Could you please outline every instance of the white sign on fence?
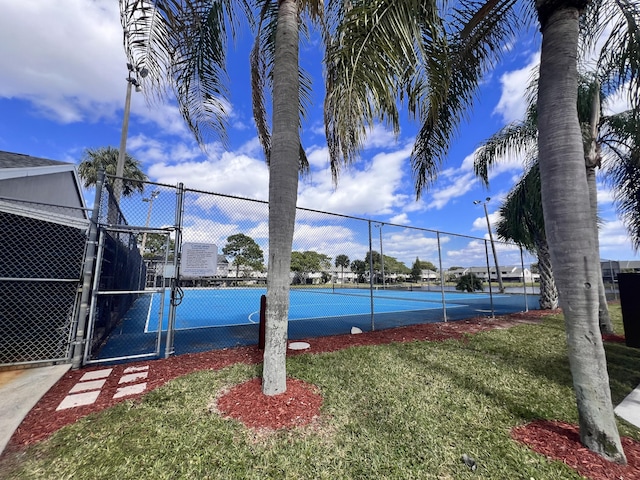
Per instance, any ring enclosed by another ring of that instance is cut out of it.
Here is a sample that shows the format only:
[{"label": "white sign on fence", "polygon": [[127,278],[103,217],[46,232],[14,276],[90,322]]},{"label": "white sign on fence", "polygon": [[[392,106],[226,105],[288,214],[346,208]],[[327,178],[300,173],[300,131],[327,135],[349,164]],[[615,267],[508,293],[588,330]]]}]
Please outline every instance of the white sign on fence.
[{"label": "white sign on fence", "polygon": [[180,272],[181,276],[186,277],[214,277],[217,273],[217,247],[215,244],[195,243],[183,243],[182,250]]}]

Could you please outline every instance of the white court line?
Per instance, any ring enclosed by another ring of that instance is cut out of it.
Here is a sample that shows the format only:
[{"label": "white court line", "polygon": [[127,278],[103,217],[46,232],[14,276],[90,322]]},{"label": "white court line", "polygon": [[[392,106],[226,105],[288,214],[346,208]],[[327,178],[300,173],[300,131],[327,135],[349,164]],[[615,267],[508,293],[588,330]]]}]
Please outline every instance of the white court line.
[{"label": "white court line", "polygon": [[144,333],[149,333],[149,327],[150,317],[153,301],[155,294],[156,293],[152,293],[151,295],[151,299],[149,303],[145,325]]},{"label": "white court line", "polygon": [[248,319],[250,323],[254,324],[259,323],[259,319],[258,321],[254,321],[252,318],[253,315],[258,314],[258,316],[260,312],[258,311],[254,311],[256,312],[253,312],[248,315]]},{"label": "white court line", "polygon": [[[331,318],[343,318],[354,316],[370,315],[371,311],[367,312],[359,313],[342,314],[319,316],[296,318],[289,318],[289,321],[308,320]],[[441,309],[441,306],[436,307],[416,309],[408,310],[393,310],[381,312],[374,312],[374,314],[388,314],[399,313],[414,312],[424,310],[434,310]],[[469,305],[457,304],[452,305],[447,305],[447,309],[454,308],[464,308],[469,307]],[[306,307],[311,306],[325,306],[325,304],[304,304],[300,306]]]}]

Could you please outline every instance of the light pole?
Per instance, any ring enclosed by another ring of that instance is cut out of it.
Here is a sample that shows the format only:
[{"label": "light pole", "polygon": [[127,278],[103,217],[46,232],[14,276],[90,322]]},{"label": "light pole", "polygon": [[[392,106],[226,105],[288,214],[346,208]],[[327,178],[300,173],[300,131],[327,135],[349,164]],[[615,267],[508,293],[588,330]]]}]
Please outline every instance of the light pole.
[{"label": "light pole", "polygon": [[[128,71],[126,96],[120,142],[116,170],[116,178],[114,184],[114,196],[117,203],[119,204],[122,191],[122,179],[124,172],[124,168],[128,127],[130,110],[131,94],[131,87],[135,85],[136,91],[141,91],[141,85],[138,78],[143,78],[148,75],[148,71],[145,67],[139,68],[127,63]],[[131,76],[135,73],[135,77]]]},{"label": "light pole", "polygon": [[[487,209],[487,204],[491,199],[490,197],[486,197],[485,201],[479,200],[473,201],[473,204],[477,205],[482,203],[484,210],[491,245],[496,269],[498,284],[500,293],[504,293],[504,288],[500,268],[498,262],[495,245],[493,237]],[[489,277],[489,283],[491,280]]]},{"label": "light pole", "polygon": [[[149,203],[149,205],[146,219],[145,228],[148,228],[149,226],[153,203],[154,199],[160,194],[160,190],[155,190],[150,194],[149,198],[143,198],[142,200]],[[140,253],[143,257],[145,251],[147,236],[147,230],[144,231],[140,249]]]}]

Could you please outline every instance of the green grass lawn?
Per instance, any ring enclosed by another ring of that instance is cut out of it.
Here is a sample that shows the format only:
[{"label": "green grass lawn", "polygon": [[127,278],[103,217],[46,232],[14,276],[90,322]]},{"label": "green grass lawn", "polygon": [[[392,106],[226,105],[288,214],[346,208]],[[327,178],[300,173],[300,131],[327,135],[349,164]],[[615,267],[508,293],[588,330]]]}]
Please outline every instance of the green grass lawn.
[{"label": "green grass lawn", "polygon": [[[298,355],[288,359],[288,374],[318,386],[324,398],[321,420],[316,425],[268,434],[252,432],[236,421],[219,417],[209,409],[218,391],[261,374],[259,366],[238,365],[219,371],[203,371],[174,380],[137,401],[127,402],[63,428],[52,437],[13,460],[5,478],[30,479],[366,479],[538,479],[582,478],[562,463],[549,461],[509,438],[510,428],[535,419],[553,419],[576,423],[577,417],[567,360],[562,316],[548,317],[542,325],[527,325],[470,336],[467,341],[421,342],[352,348],[334,353]],[[640,351],[617,344],[607,344],[613,399],[618,402],[640,383]],[[621,434],[640,439],[639,430],[620,421]],[[473,473],[459,458],[466,453],[477,460],[478,469]],[[617,332],[622,332],[619,307],[612,307]]]}]

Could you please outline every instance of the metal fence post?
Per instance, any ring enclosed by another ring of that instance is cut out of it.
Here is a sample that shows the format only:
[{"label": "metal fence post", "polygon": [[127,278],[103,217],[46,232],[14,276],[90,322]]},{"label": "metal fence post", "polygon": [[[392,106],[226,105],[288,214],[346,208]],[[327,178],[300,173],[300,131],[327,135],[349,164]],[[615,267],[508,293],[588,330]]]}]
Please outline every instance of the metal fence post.
[{"label": "metal fence post", "polygon": [[170,303],[167,332],[165,354],[165,358],[169,358],[174,352],[174,338],[175,324],[176,308],[182,300],[182,292],[179,286],[180,279],[180,275],[179,271],[180,267],[182,218],[183,203],[184,197],[184,187],[182,183],[178,183],[176,194],[175,231],[173,275],[171,280]]},{"label": "metal fence post", "polygon": [[102,170],[98,172],[93,209],[90,221],[83,268],[83,283],[81,289],[81,298],[77,321],[76,320],[77,327],[73,344],[72,368],[77,369],[81,367],[83,355],[83,348],[86,342],[86,325],[93,271],[95,262],[96,244],[98,228],[98,223],[102,194],[102,190],[105,179],[105,172]]},{"label": "metal fence post", "polygon": [[436,232],[437,239],[438,253],[439,264],[440,274],[440,282],[442,299],[443,311],[443,318],[444,322],[447,322],[447,313],[445,295],[445,281],[443,268],[442,263],[442,258],[440,236],[440,232]]},{"label": "metal fence post", "polygon": [[484,243],[485,245],[486,261],[488,277],[489,292],[490,296],[491,311],[491,315],[492,319],[495,319],[495,314],[493,300],[492,287],[491,282],[490,267],[487,241],[485,238]]},{"label": "metal fence post", "polygon": [[372,244],[372,234],[371,219],[368,222],[369,248],[369,277],[370,299],[371,321],[371,330],[373,331],[375,330],[374,309],[373,284],[373,267]]},{"label": "metal fence post", "polygon": [[524,295],[525,305],[525,312],[529,312],[528,305],[528,300],[525,275],[524,260],[524,259],[522,246],[520,246],[520,250],[521,264],[523,280]]}]

